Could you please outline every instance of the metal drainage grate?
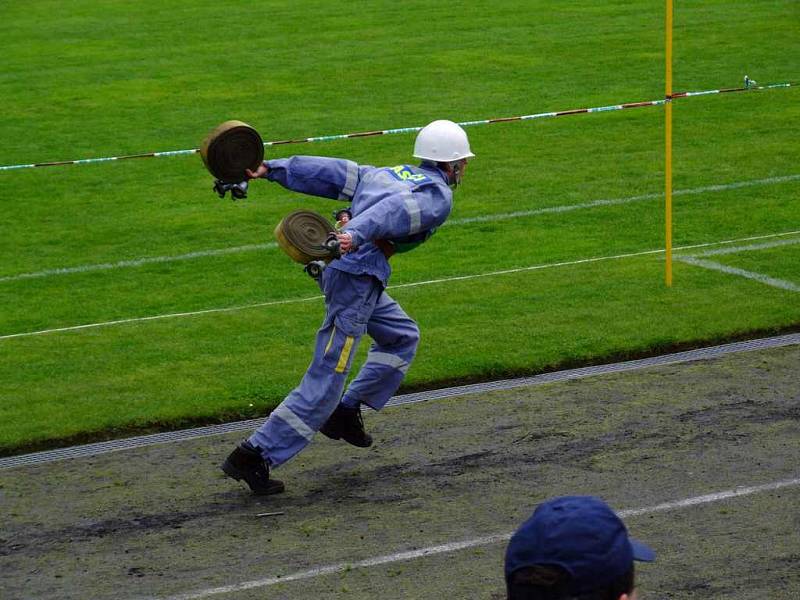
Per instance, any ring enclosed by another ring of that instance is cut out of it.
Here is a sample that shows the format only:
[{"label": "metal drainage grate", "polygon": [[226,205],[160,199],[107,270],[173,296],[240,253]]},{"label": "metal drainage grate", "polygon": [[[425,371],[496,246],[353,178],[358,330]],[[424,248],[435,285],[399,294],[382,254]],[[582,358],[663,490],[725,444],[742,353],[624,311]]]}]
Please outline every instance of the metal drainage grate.
[{"label": "metal drainage grate", "polygon": [[[446,388],[395,396],[386,405],[396,406],[480,393],[504,390],[583,378],[592,376],[622,372],[654,366],[708,359],[732,353],[768,349],[800,344],[800,333],[733,343],[618,363],[573,369],[527,377]],[[243,431],[252,431],[263,422],[264,417],[248,420],[170,432],[159,433],[3,458],[0,458],[0,469],[5,469],[102,454],[153,445],[176,442]]]}]

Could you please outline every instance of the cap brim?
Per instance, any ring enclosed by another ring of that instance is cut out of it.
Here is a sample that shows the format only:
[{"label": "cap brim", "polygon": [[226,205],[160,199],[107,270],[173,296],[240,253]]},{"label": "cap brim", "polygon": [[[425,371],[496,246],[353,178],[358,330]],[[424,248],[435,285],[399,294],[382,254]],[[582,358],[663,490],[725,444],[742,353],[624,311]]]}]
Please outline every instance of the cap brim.
[{"label": "cap brim", "polygon": [[656,558],[656,554],[650,547],[639,541],[634,539],[629,539],[633,552],[633,556],[634,560],[642,562],[653,562]]}]

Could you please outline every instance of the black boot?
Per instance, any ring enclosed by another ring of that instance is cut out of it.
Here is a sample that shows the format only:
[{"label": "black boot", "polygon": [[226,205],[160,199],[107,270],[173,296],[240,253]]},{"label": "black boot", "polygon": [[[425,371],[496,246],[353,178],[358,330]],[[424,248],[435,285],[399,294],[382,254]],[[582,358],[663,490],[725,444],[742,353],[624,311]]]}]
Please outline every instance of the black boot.
[{"label": "black boot", "polygon": [[319,431],[333,440],[343,439],[347,442],[355,446],[364,448],[372,445],[373,441],[371,436],[365,432],[360,407],[350,408],[344,406],[340,404]]},{"label": "black boot", "polygon": [[226,474],[238,481],[243,479],[255,495],[269,495],[283,492],[285,488],[281,481],[269,478],[269,468],[258,449],[247,440],[243,440],[226,459],[221,467]]}]

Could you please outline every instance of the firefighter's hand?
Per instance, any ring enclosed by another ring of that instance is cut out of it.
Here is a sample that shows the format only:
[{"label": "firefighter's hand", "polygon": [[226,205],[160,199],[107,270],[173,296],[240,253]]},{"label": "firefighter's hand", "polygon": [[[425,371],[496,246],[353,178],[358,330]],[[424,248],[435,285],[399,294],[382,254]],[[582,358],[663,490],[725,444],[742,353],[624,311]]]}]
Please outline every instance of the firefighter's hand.
[{"label": "firefighter's hand", "polygon": [[254,171],[249,170],[251,169],[246,169],[246,173],[249,179],[262,178],[268,172],[268,168],[263,161],[262,164]]},{"label": "firefighter's hand", "polygon": [[337,233],[336,235],[340,245],[340,250],[342,254],[353,251],[354,250],[352,237],[350,233],[345,232],[341,233]]}]

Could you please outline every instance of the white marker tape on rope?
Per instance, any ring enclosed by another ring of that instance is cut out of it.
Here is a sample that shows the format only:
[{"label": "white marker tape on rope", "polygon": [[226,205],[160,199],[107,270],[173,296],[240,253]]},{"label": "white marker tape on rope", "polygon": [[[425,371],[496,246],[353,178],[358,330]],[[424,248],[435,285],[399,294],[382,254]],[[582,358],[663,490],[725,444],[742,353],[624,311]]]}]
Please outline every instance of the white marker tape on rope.
[{"label": "white marker tape on rope", "polygon": [[[460,122],[460,126],[469,126],[557,117],[570,115],[594,113],[664,105],[666,100],[658,99],[647,101],[622,103],[598,107],[574,109],[525,115]],[[197,148],[191,149],[143,153],[130,155],[44,162],[0,166],[0,171],[44,167],[100,163],[119,160],[190,155],[198,152]],[[343,134],[325,135],[295,139],[265,142],[264,147],[290,144],[331,141],[393,134],[414,133],[422,129],[422,126],[414,126]],[[766,85],[747,85],[741,88],[732,88],[691,92],[680,92],[672,95],[672,99],[702,95],[735,92],[750,92],[754,91],[796,87],[797,83],[788,82]]]}]

